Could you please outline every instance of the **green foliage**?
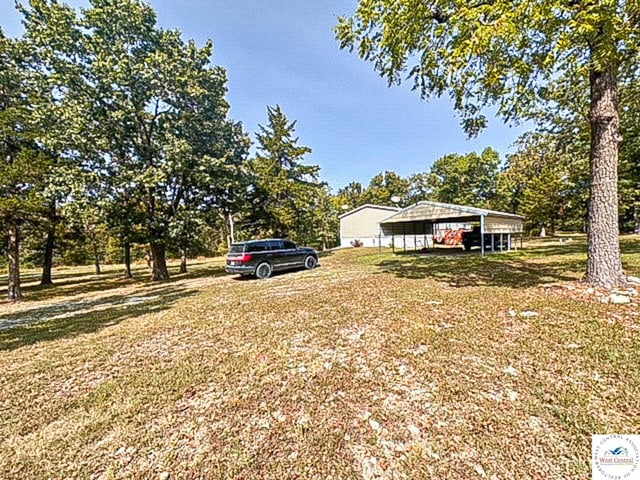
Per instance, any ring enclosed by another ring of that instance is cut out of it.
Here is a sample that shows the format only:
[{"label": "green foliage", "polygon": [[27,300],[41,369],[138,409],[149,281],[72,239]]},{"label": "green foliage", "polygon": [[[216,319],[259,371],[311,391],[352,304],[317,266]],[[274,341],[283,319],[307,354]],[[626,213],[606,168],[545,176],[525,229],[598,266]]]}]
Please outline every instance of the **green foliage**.
[{"label": "green foliage", "polygon": [[622,122],[624,142],[621,151],[621,162],[619,176],[620,210],[622,229],[640,233],[640,87],[637,82],[623,89],[621,97],[623,106],[622,113]]},{"label": "green foliage", "polygon": [[[364,203],[379,205],[384,205],[391,206],[396,205],[404,207],[408,205],[409,182],[393,171],[385,171],[373,177],[370,182],[366,190],[363,194]],[[395,202],[391,199],[396,197],[400,200]]]},{"label": "green foliage", "polygon": [[19,224],[37,219],[43,209],[43,198],[44,180],[48,175],[51,159],[39,149],[35,141],[36,133],[30,114],[31,102],[35,95],[27,67],[28,54],[24,42],[6,38],[0,29],[0,223],[8,223]]},{"label": "green foliage", "polygon": [[475,134],[486,125],[486,119],[482,114],[483,107],[496,104],[499,114],[509,121],[536,115],[541,101],[557,102],[558,89],[571,74],[585,79],[589,66],[603,70],[609,65],[629,66],[637,61],[639,32],[636,1],[609,0],[589,2],[554,0],[513,0],[474,1],[437,0],[430,2],[415,2],[411,0],[361,0],[353,17],[341,17],[335,31],[341,47],[356,51],[360,57],[373,63],[375,69],[391,83],[399,83],[405,76],[412,80],[415,87],[425,99],[449,93],[468,133]]},{"label": "green foliage", "polygon": [[322,184],[322,188],[318,190],[317,195],[314,200],[313,213],[314,218],[311,224],[312,228],[308,235],[311,241],[306,243],[324,249],[332,247],[339,245],[339,216],[342,211],[336,204],[335,200],[331,195],[329,188]]},{"label": "green foliage", "polygon": [[201,49],[192,42],[183,41],[179,32],[157,28],[155,12],[148,4],[135,0],[92,0],[89,7],[79,14],[64,4],[35,0],[23,10],[28,35],[62,87],[59,103],[61,116],[67,119],[74,145],[67,153],[78,157],[84,168],[104,175],[102,194],[113,203],[109,224],[125,242],[146,240],[163,251],[190,212],[198,211],[219,183],[226,185],[234,174],[239,159],[248,148],[248,141],[240,126],[227,120],[229,106],[224,97],[226,93],[226,74],[223,68],[209,64],[213,46],[209,40]]},{"label": "green foliage", "polygon": [[411,175],[408,179],[409,185],[408,204],[413,204],[420,201],[433,200],[433,195],[432,188],[429,181],[430,177],[428,173],[417,173]]},{"label": "green foliage", "polygon": [[432,166],[426,181],[431,196],[435,201],[487,208],[491,206],[495,199],[497,192],[497,181],[500,161],[498,152],[490,148],[486,148],[480,155],[474,152],[465,155],[455,154],[449,154],[437,160]]},{"label": "green foliage", "polygon": [[304,243],[317,240],[316,207],[317,201],[324,185],[318,181],[319,166],[302,164],[305,155],[311,152],[310,147],[298,145],[298,138],[294,136],[296,121],[289,121],[280,107],[268,107],[268,124],[260,127],[260,132],[256,135],[258,143],[258,153],[251,163],[251,171],[256,182],[254,195],[261,207],[253,212],[249,219],[252,230],[268,236],[285,237]]},{"label": "green foliage", "polygon": [[365,190],[359,182],[354,181],[337,191],[335,203],[338,208],[345,211],[356,208],[366,203],[365,196]]},{"label": "green foliage", "polygon": [[[338,209],[345,210],[350,210],[366,204],[384,205],[391,206],[395,205],[404,206],[410,204],[410,181],[404,178],[392,171],[384,171],[374,176],[365,189],[359,182],[352,182],[338,191],[335,197],[334,203]],[[397,197],[400,201],[393,202],[391,197]]]}]

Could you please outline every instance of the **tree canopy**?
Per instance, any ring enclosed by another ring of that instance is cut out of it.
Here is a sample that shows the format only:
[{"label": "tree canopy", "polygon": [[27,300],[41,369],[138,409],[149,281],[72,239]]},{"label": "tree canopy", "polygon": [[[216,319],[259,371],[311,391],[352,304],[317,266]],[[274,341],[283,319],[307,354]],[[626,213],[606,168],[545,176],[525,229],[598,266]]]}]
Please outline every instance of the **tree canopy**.
[{"label": "tree canopy", "polygon": [[481,208],[489,208],[495,200],[497,193],[497,182],[500,160],[498,152],[488,147],[480,154],[473,152],[465,155],[455,154],[447,155],[437,160],[433,165],[427,178],[427,182],[433,199],[440,202],[477,206]]}]

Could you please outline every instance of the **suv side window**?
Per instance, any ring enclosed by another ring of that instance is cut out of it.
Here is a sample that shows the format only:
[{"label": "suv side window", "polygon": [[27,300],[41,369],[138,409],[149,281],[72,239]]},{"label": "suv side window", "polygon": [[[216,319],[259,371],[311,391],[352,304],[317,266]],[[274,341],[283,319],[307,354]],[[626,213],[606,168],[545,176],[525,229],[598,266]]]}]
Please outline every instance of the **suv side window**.
[{"label": "suv side window", "polygon": [[269,242],[271,247],[271,250],[281,250],[284,248],[283,243],[282,241],[278,240],[273,240]]},{"label": "suv side window", "polygon": [[291,249],[295,250],[297,248],[295,244],[293,242],[284,240],[286,241],[283,241],[284,247],[286,249]]},{"label": "suv side window", "polygon": [[270,251],[269,246],[267,242],[254,242],[256,243],[249,244],[247,250],[248,252],[255,253],[267,251]]}]

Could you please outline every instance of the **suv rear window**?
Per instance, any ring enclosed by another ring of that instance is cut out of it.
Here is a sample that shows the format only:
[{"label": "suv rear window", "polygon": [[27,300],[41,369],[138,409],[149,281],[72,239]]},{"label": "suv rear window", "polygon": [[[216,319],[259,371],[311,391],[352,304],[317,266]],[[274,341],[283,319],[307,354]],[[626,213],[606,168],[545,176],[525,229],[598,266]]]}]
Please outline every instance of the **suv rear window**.
[{"label": "suv rear window", "polygon": [[243,244],[232,244],[229,250],[229,253],[234,254],[236,254],[243,253],[245,245]]}]

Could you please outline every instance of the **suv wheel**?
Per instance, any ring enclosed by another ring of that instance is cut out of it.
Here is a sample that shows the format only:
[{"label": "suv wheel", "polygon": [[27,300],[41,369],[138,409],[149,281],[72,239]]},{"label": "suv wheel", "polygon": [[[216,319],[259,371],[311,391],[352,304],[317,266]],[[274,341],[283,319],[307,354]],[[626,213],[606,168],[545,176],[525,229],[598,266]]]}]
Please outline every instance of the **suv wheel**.
[{"label": "suv wheel", "polygon": [[259,264],[256,268],[255,272],[255,276],[259,279],[265,279],[271,276],[272,270],[272,266],[268,263],[264,262]]},{"label": "suv wheel", "polygon": [[314,269],[317,265],[317,260],[314,256],[310,255],[309,255],[305,258],[304,263],[304,267],[309,270]]}]

